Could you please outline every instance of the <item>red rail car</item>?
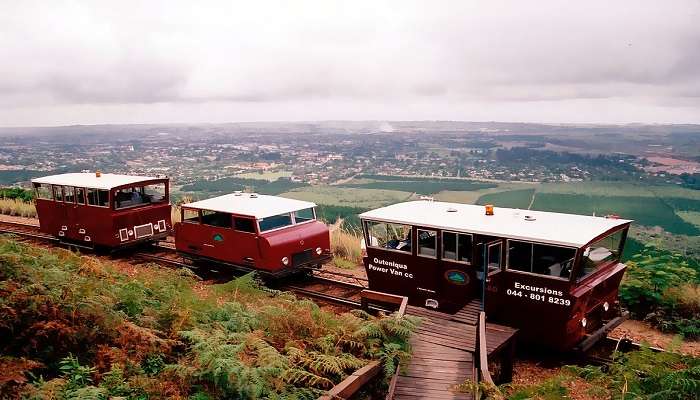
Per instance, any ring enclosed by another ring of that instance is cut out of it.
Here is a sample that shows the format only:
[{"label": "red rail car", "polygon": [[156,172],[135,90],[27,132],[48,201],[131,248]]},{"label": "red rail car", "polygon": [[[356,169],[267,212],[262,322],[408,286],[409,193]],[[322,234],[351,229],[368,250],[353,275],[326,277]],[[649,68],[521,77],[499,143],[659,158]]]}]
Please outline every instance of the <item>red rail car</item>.
[{"label": "red rail car", "polygon": [[[618,303],[618,288],[626,267],[619,261],[631,221],[618,219],[490,207],[489,212],[482,206],[426,201],[415,201],[388,206],[361,214],[366,250],[365,265],[371,289],[408,296],[412,304],[454,312],[472,299],[481,297],[489,320],[520,329],[521,340],[553,348],[570,349],[583,344],[587,346],[623,320]],[[484,267],[488,270],[486,282],[482,280]]]},{"label": "red rail car", "polygon": [[180,223],[175,224],[176,249],[191,259],[212,261],[243,270],[256,270],[265,274],[278,277],[299,271],[304,268],[317,267],[330,259],[330,237],[328,227],[316,219],[315,204],[308,202],[272,196],[236,192],[226,195],[183,205]]},{"label": "red rail car", "polygon": [[98,173],[70,173],[43,177],[32,180],[36,196],[36,205],[41,231],[58,237],[64,241],[95,247],[116,248],[141,242],[164,238],[171,229],[169,194],[169,180],[164,178]]}]

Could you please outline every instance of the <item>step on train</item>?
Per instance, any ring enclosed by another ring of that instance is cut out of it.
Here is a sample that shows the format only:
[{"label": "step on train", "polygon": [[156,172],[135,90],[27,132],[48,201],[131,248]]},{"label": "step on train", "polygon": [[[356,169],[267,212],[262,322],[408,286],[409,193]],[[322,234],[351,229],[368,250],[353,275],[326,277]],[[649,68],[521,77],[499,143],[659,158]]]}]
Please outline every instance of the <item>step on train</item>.
[{"label": "step on train", "polygon": [[[490,321],[518,328],[521,341],[563,350],[575,348],[585,350],[625,319],[618,302],[618,288],[626,267],[620,261],[631,220],[439,202],[428,198],[381,207],[361,214],[363,259],[370,289],[408,297],[410,304],[452,313],[478,298]],[[32,180],[41,231],[73,244],[110,249],[118,249],[174,236],[176,249],[180,254],[197,262],[214,263],[245,271],[258,271],[266,276],[281,277],[320,266],[332,259],[329,228],[317,219],[315,203],[258,194],[238,192],[181,205],[179,222],[172,224],[168,178],[107,174],[97,172],[54,175]]]}]

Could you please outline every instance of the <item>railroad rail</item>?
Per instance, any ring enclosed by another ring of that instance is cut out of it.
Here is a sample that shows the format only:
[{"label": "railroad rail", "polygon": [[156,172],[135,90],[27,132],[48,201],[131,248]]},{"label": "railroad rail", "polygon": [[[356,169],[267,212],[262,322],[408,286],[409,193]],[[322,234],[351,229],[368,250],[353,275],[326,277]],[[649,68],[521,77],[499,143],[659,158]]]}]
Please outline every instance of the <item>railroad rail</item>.
[{"label": "railroad rail", "polygon": [[[322,270],[310,270],[309,274],[296,279],[291,284],[287,283],[279,286],[274,282],[270,282],[268,286],[294,292],[298,295],[349,308],[361,308],[360,292],[367,288],[365,279],[341,272]],[[193,271],[200,279],[219,283],[228,281],[238,275],[233,270],[213,264],[194,264],[190,260],[179,255],[172,244],[167,242],[160,242],[149,247],[144,246],[121,250],[109,255],[114,258],[134,258],[139,261],[156,263],[171,268],[186,268]],[[16,222],[0,221],[0,233],[6,233],[13,234],[26,239],[48,243],[57,246],[76,247],[87,250],[91,248],[61,241],[56,237],[39,232],[39,226],[35,225]],[[341,279],[351,280],[365,283],[365,285],[345,281]],[[332,276],[340,278],[334,279],[325,276]]]}]

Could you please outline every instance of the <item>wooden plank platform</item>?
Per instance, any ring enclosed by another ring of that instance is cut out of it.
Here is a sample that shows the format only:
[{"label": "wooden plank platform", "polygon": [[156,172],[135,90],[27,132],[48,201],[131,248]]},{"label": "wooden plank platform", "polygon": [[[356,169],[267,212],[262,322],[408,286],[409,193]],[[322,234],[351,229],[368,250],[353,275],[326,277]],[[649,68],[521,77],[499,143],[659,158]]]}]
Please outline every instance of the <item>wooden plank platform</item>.
[{"label": "wooden plank platform", "polygon": [[[409,364],[400,369],[393,390],[393,398],[410,400],[419,399],[473,399],[472,393],[454,393],[451,388],[468,380],[475,381],[476,375],[474,359],[476,352],[476,328],[479,312],[479,301],[472,301],[455,314],[450,314],[413,306],[406,307],[406,314],[421,317],[422,321],[410,341],[412,348],[412,357]],[[486,323],[487,347],[489,355],[502,349],[510,343],[516,330],[504,326]]]}]

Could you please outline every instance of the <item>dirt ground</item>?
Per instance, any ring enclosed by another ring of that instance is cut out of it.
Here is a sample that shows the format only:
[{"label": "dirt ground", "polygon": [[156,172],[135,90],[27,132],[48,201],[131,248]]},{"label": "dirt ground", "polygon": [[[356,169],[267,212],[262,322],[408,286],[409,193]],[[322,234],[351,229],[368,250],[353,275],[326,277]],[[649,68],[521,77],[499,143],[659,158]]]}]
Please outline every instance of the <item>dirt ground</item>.
[{"label": "dirt ground", "polygon": [[5,222],[16,223],[27,224],[35,226],[39,226],[39,220],[35,218],[30,218],[0,214],[0,221]]},{"label": "dirt ground", "polygon": [[[648,344],[649,346],[658,347],[668,351],[676,335],[661,332],[648,324],[641,321],[633,320],[628,320],[610,333],[609,336],[614,338],[627,337],[635,342]],[[689,355],[700,357],[700,341],[683,341],[677,351]]]}]

